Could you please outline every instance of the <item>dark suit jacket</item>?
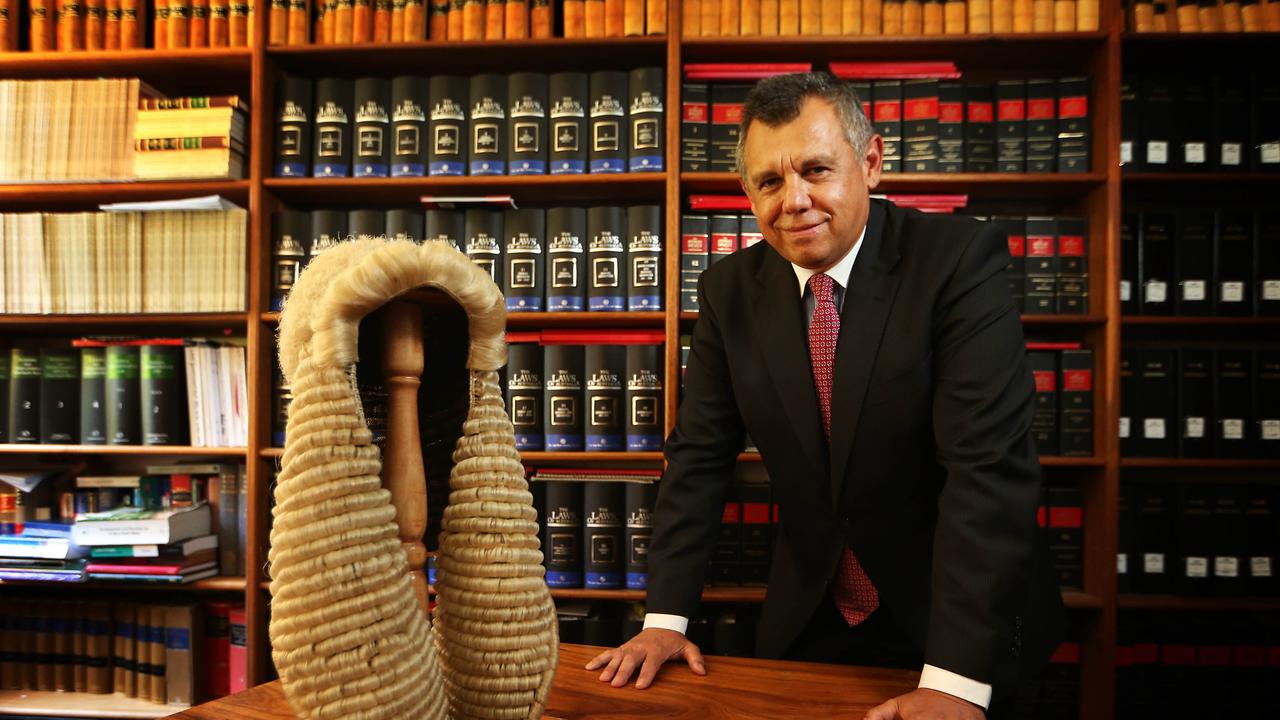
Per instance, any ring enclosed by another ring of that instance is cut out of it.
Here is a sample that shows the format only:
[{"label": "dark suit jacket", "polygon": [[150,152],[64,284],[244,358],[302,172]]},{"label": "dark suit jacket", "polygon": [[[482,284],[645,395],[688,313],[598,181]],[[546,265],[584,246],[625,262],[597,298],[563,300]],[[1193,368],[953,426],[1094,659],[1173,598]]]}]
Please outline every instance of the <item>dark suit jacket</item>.
[{"label": "dark suit jacket", "polygon": [[648,612],[695,616],[736,456],[748,431],[760,450],[780,506],[780,523],[757,641],[759,655],[776,658],[787,651],[825,595],[845,542],[853,550],[880,593],[882,609],[918,644],[927,663],[994,686],[997,697],[1012,689],[1020,671],[1038,670],[1060,640],[1063,621],[1061,595],[1035,524],[1042,480],[1030,429],[1034,391],[1019,314],[1008,289],[1006,240],[992,228],[969,219],[922,214],[872,199],[866,233],[845,294],[834,374],[830,444],[825,440],[810,369],[804,311],[794,270],[767,242],[736,253],[704,271],[699,283],[699,318],[695,328],[678,419],[665,447],[669,467],[661,485],[649,558]]}]

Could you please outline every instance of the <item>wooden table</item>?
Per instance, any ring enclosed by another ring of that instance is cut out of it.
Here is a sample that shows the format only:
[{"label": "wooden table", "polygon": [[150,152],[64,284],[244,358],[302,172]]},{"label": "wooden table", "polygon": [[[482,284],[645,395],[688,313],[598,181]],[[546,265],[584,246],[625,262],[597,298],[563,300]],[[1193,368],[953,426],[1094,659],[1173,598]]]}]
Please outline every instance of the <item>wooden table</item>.
[{"label": "wooden table", "polygon": [[[547,716],[565,719],[643,717],[682,718],[812,718],[861,717],[864,712],[887,698],[915,689],[919,674],[911,671],[751,659],[707,657],[708,676],[696,676],[682,663],[667,663],[654,686],[640,692],[632,686],[616,689],[598,680],[599,671],[585,671],[584,664],[602,648],[567,644],[561,646],[560,663],[548,703]],[[171,716],[188,720],[294,720],[277,681]]]}]

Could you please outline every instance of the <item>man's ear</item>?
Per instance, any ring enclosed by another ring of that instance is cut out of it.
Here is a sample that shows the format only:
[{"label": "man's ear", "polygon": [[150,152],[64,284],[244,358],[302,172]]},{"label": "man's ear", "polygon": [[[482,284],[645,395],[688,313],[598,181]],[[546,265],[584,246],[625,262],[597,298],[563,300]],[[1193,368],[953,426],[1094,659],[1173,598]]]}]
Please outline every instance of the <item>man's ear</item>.
[{"label": "man's ear", "polygon": [[862,168],[866,184],[869,190],[875,188],[880,182],[883,164],[883,138],[878,134],[874,134],[868,142],[862,158]]}]

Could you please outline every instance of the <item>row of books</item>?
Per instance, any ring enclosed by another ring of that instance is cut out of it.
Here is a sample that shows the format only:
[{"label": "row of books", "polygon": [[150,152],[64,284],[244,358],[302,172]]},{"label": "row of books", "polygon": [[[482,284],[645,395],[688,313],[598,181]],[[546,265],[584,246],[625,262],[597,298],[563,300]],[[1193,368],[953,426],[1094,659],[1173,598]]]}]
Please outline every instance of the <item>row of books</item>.
[{"label": "row of books", "polygon": [[1079,343],[1048,343],[1028,342],[1028,360],[1035,382],[1035,404],[1032,417],[1032,434],[1038,453],[1043,456],[1087,457],[1093,455],[1093,436],[1094,418],[1093,379],[1094,357],[1093,350],[1082,348]]},{"label": "row of books", "polygon": [[51,213],[0,213],[0,312],[16,314],[141,313],[180,312],[232,312],[245,310],[247,212],[239,208],[223,211]]},{"label": "row of books", "polygon": [[778,0],[769,4],[753,0],[683,0],[681,7],[684,38],[724,36],[833,36],[960,35],[967,34],[1096,31],[1099,26],[1099,0],[1066,0],[1062,2],[1033,4],[1024,11],[1015,11],[1016,3],[986,0],[866,0]]},{"label": "row of books", "polygon": [[153,47],[157,49],[172,49],[214,47],[247,47],[252,34],[255,16],[255,0],[153,0]]},{"label": "row of books", "polygon": [[1063,482],[1056,480],[1045,483],[1043,496],[1037,514],[1037,524],[1049,550],[1057,580],[1062,588],[1068,590],[1083,590],[1084,540],[1083,530],[1085,509],[1082,489],[1073,482]]},{"label": "row of books", "polygon": [[489,74],[468,77],[448,75],[347,79],[289,77],[276,87],[275,175],[286,177],[373,177],[663,172],[664,138],[664,69],[645,66],[631,71]]},{"label": "row of books", "polygon": [[404,3],[394,3],[387,0],[362,1],[316,0],[312,2],[287,2],[276,0],[271,3],[268,43],[274,45],[337,44],[382,44],[428,40],[454,42],[458,41],[548,38],[553,36],[553,3],[549,0],[505,0],[501,2],[485,2],[451,3],[446,0],[416,0]]},{"label": "row of books", "polygon": [[1016,304],[1024,314],[1087,314],[1089,310],[1089,254],[1090,236],[1087,217],[1036,217],[991,216],[984,219],[995,225],[1007,238],[1011,261],[1008,270],[1010,289]]},{"label": "row of books", "polygon": [[125,180],[133,178],[134,153],[133,148],[134,128],[141,87],[137,79],[78,79],[74,80],[0,80],[0,182],[10,183],[77,180]]},{"label": "row of books", "polygon": [[1167,345],[1137,345],[1122,347],[1120,362],[1120,453],[1127,457],[1280,457],[1280,349],[1228,345],[1172,347]]},{"label": "row of books", "polygon": [[[1088,78],[1075,77],[1059,79],[1003,80],[992,84],[933,79],[852,79],[866,115],[884,142],[883,169],[886,173],[945,172],[994,172],[1081,173],[1089,171],[1091,143]],[[682,89],[681,157],[683,171],[736,171],[736,150],[744,103],[751,84],[686,82]]]},{"label": "row of books", "polygon": [[1127,170],[1164,171],[1263,171],[1280,169],[1280,73],[1265,71],[1251,74],[1246,72],[1217,75],[1198,73],[1159,73],[1127,74],[1122,78],[1120,163]]},{"label": "row of books", "polygon": [[18,341],[4,354],[6,361],[0,365],[0,404],[5,410],[0,428],[0,442],[19,444],[138,445],[192,445],[198,447],[237,447],[247,445],[247,376],[243,343],[167,338],[135,340],[85,338],[72,341]]},{"label": "row of books", "polygon": [[134,175],[139,180],[168,180],[202,178],[235,179],[243,178],[247,171],[246,150],[248,137],[247,106],[238,95],[170,98],[155,100],[143,100],[137,115],[134,137]]},{"label": "row of books", "polygon": [[535,472],[530,482],[540,522],[547,583],[551,588],[643,589],[647,587],[647,557],[657,491],[658,471],[614,471],[581,469],[569,470],[543,469]]},{"label": "row of books", "polygon": [[508,312],[569,311],[659,311],[664,308],[663,221],[661,205],[639,205],[630,207],[603,206],[587,208],[565,207],[496,210],[482,207],[465,210],[358,210],[347,212],[330,210],[278,212],[274,217],[272,308],[278,309],[309,259],[344,239],[383,236],[395,239],[443,242],[464,253],[488,273],[504,292]]},{"label": "row of books", "polygon": [[156,703],[187,706],[246,689],[247,660],[244,606],[223,603],[156,605],[119,601],[68,601],[57,597],[17,596],[0,600],[0,689],[15,690],[81,692],[139,698]]},{"label": "row of books", "polygon": [[[616,603],[581,601],[564,601],[556,603],[560,642],[615,647],[629,640],[642,630],[645,610],[643,602],[620,605]],[[733,657],[755,657],[755,632],[759,617],[759,605],[709,606],[700,614],[690,618],[686,636],[706,655]]]},{"label": "row of books", "polygon": [[0,5],[8,9],[11,19],[0,50],[15,51],[23,49],[39,52],[131,50],[147,47],[146,26],[151,23],[151,47],[162,49],[247,46],[252,24],[254,0],[153,0],[86,0],[83,4],[57,3],[53,0],[30,0],[28,5],[25,43],[18,36],[20,2],[11,0]]},{"label": "row of books", "polygon": [[1195,2],[1168,0],[1124,0],[1126,27],[1137,33],[1164,32],[1190,33],[1205,32],[1280,32],[1280,3],[1275,0],[1255,0],[1251,2],[1238,2],[1230,0],[1202,0]]},{"label": "row of books", "polygon": [[1203,482],[1123,481],[1119,498],[1119,542],[1117,562],[1117,588],[1123,592],[1232,596],[1271,596],[1280,591],[1277,581],[1276,555],[1280,548],[1280,493],[1274,484],[1229,482],[1215,479]]},{"label": "row of books", "polygon": [[1191,208],[1177,209],[1168,206],[1139,212],[1128,211],[1122,214],[1120,228],[1121,260],[1119,293],[1122,313],[1133,315],[1226,316],[1280,315],[1280,213],[1263,210]]}]

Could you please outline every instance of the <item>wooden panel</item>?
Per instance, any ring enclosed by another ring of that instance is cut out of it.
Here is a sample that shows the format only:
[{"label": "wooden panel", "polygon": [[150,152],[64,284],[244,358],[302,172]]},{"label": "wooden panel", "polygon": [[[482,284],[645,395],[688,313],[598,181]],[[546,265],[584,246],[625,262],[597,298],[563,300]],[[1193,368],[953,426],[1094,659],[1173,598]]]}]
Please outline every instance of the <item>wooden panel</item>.
[{"label": "wooden panel", "polygon": [[42,455],[66,455],[157,456],[166,456],[188,458],[211,457],[245,457],[248,450],[244,447],[202,447],[180,446],[100,446],[78,445],[28,444],[0,444],[0,454],[37,456]]},{"label": "wooden panel", "polygon": [[184,706],[158,704],[134,698],[119,697],[109,694],[0,690],[0,715],[11,715],[66,718],[125,718],[140,719],[161,718],[183,710]]},{"label": "wooden panel", "polygon": [[248,313],[162,313],[156,314],[102,315],[98,314],[70,315],[12,315],[0,314],[0,327],[18,332],[33,334],[77,334],[111,329],[118,330],[123,328],[154,333],[177,334],[188,333],[194,328],[214,331],[213,334],[244,334],[248,317]]},{"label": "wooden panel", "polygon": [[295,208],[340,206],[377,207],[417,205],[423,195],[512,195],[518,204],[537,203],[574,203],[601,204],[607,202],[637,203],[657,200],[664,195],[664,175],[656,172],[612,175],[479,176],[363,179],[335,178],[272,178],[264,180],[265,187],[276,197]]},{"label": "wooden panel", "polygon": [[204,181],[79,183],[17,184],[0,185],[0,210],[10,211],[19,210],[91,210],[105,203],[162,200],[208,195],[220,195],[242,206],[247,205],[250,185],[249,180],[210,180]]}]

